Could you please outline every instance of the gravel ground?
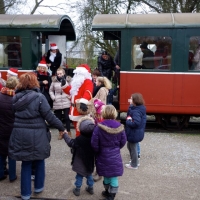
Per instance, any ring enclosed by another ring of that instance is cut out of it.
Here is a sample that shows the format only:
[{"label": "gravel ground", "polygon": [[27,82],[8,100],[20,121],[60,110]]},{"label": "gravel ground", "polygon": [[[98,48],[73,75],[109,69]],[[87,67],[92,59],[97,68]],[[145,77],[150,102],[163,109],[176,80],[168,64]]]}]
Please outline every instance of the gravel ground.
[{"label": "gravel ground", "polygon": [[[141,152],[140,167],[136,170],[124,169],[124,173],[122,177],[119,177],[119,191],[115,199],[118,200],[130,200],[134,199],[141,200],[200,200],[200,134],[191,134],[153,133],[146,133],[144,140],[141,143]],[[71,169],[71,154],[68,147],[63,140],[57,140],[57,131],[52,128],[52,139],[51,144],[52,148],[51,153],[51,157],[46,160],[46,177],[45,190],[37,196],[33,194],[32,198],[36,197],[43,199],[48,198],[74,200],[91,200],[104,199],[100,196],[103,189],[102,181],[98,181],[94,186],[95,195],[89,195],[85,190],[86,185],[84,180],[80,197],[75,197],[72,192],[75,174]],[[13,196],[20,196],[20,168],[21,162],[17,162],[17,174],[18,178],[14,183],[10,183],[7,179],[0,182],[0,200],[14,200]],[[121,151],[124,164],[129,162],[129,155],[126,146]]]}]

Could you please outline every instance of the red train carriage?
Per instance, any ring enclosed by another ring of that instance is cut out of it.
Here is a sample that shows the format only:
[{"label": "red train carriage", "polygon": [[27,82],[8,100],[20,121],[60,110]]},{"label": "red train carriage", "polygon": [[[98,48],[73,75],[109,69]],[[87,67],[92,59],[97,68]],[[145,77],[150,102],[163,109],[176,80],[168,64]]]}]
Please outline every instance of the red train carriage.
[{"label": "red train carriage", "polygon": [[95,15],[92,26],[94,31],[103,31],[104,35],[104,39],[115,40],[119,40],[120,57],[121,62],[120,81],[120,93],[119,104],[121,112],[127,111],[128,105],[128,100],[133,92],[139,92],[143,94],[146,104],[147,110],[147,114],[155,115],[157,121],[165,127],[172,124],[175,120],[177,127],[181,128],[188,123],[190,116],[200,116],[200,97],[199,93],[200,83],[200,54],[198,59],[198,55],[200,52],[200,13],[167,13],[165,14],[111,14]]}]

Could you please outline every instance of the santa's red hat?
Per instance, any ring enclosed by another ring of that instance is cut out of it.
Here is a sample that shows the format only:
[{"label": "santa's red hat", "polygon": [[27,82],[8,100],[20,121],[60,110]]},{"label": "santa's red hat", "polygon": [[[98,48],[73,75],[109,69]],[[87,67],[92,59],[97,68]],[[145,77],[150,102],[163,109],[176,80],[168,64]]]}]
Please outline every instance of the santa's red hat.
[{"label": "santa's red hat", "polygon": [[76,67],[80,70],[82,70],[86,72],[90,73],[90,67],[86,64],[82,64]]},{"label": "santa's red hat", "polygon": [[56,43],[51,43],[50,46],[51,50],[59,49],[58,48],[57,46]]},{"label": "santa's red hat", "polygon": [[18,69],[12,68],[11,68],[6,72],[9,74],[13,76],[18,76]]},{"label": "santa's red hat", "polygon": [[38,63],[39,68],[41,66],[42,67],[46,67],[47,69],[47,64],[45,60],[41,60],[39,64]]}]

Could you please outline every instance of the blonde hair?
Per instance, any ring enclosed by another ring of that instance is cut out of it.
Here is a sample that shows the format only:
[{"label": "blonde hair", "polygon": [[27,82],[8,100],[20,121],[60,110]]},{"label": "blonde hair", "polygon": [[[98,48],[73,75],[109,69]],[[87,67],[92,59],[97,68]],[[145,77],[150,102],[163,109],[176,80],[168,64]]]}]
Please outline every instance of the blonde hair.
[{"label": "blonde hair", "polygon": [[43,71],[47,72],[48,70],[48,68],[43,66],[39,66],[35,69],[38,71],[40,70],[40,67],[42,67],[46,69]]},{"label": "blonde hair", "polygon": [[57,72],[58,71],[62,71],[65,76],[65,71],[61,66],[55,71]]},{"label": "blonde hair", "polygon": [[102,115],[103,119],[116,119],[118,115],[117,111],[113,105],[105,105],[103,109],[102,110]]},{"label": "blonde hair", "polygon": [[97,76],[97,80],[102,84],[108,89],[111,89],[112,88],[112,84],[110,80],[106,77],[99,76],[98,78]]},{"label": "blonde hair", "polygon": [[13,76],[11,76],[11,78],[10,76],[6,82],[6,87],[10,89],[15,89],[19,81],[18,81],[17,77]]},{"label": "blonde hair", "polygon": [[145,102],[141,93],[134,93],[134,95],[133,93],[131,97],[133,102],[136,106],[143,105],[145,104]]}]

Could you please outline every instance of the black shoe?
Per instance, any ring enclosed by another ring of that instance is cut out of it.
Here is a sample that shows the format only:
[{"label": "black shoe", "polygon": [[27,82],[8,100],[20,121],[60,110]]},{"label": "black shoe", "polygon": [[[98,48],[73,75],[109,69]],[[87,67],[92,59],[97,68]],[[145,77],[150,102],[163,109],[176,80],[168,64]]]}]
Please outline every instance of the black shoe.
[{"label": "black shoe", "polygon": [[90,186],[86,187],[86,191],[90,194],[93,195],[94,194],[93,187],[88,187]]},{"label": "black shoe", "polygon": [[15,181],[16,179],[17,181],[17,176],[12,180],[10,180],[11,183]]},{"label": "black shoe", "polygon": [[4,175],[9,175],[8,169],[4,169]]},{"label": "black shoe", "polygon": [[0,181],[2,181],[6,179],[7,177],[7,175],[2,175],[4,176],[0,178]]},{"label": "black shoe", "polygon": [[108,190],[104,190],[106,191],[102,191],[102,196],[107,197],[109,197],[109,193]]},{"label": "black shoe", "polygon": [[80,196],[80,188],[74,188],[73,191],[74,195],[76,196]]}]

